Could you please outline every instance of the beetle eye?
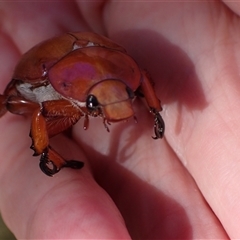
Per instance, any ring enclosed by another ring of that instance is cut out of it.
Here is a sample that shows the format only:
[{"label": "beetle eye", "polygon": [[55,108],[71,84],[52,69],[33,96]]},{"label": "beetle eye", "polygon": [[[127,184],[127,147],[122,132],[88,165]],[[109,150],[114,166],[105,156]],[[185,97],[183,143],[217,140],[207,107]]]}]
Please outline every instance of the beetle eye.
[{"label": "beetle eye", "polygon": [[90,110],[95,110],[99,105],[99,103],[97,99],[94,95],[90,95],[87,97],[86,104],[87,108]]}]

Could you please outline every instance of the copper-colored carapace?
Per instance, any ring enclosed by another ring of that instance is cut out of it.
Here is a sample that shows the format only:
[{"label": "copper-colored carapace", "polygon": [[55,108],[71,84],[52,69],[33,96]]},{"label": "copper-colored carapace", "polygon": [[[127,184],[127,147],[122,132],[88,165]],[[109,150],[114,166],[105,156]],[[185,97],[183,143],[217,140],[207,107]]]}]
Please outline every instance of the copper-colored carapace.
[{"label": "copper-colored carapace", "polygon": [[162,110],[159,100],[156,95],[151,82],[145,71],[141,70],[135,61],[126,53],[125,49],[107,38],[94,33],[86,32],[79,33],[69,33],[42,42],[34,47],[24,54],[15,69],[12,79],[0,97],[0,118],[7,111],[15,114],[26,115],[30,115],[32,120],[30,134],[32,141],[31,147],[34,151],[35,156],[40,155],[40,168],[46,174],[51,176],[59,171],[62,167],[81,168],[84,162],[73,160],[66,160],[49,145],[49,138],[57,134],[66,130],[76,123],[80,118],[84,118],[84,129],[88,128],[89,116],[103,118],[104,125],[108,130],[107,123],[121,121],[134,117],[134,112],[132,107],[133,101],[136,97],[144,97],[151,113],[154,119],[153,123],[155,135],[154,139],[162,138],[164,133],[164,122],[159,112]]}]

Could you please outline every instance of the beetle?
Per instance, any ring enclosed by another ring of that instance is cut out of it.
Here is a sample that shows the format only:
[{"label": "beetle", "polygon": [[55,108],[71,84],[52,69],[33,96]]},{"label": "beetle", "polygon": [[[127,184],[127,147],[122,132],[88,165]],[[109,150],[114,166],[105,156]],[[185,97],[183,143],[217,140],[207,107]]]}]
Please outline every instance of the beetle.
[{"label": "beetle", "polygon": [[162,138],[164,134],[164,122],[159,112],[162,110],[161,104],[154,91],[152,82],[146,71],[141,70],[136,62],[127,54],[126,50],[106,37],[90,32],[71,33],[71,32],[44,41],[35,46],[24,54],[15,68],[12,79],[0,97],[0,118],[8,111],[14,114],[27,115],[31,115],[31,123],[30,136],[32,140],[31,148],[34,152],[34,156],[40,156],[40,161],[39,165],[42,171],[48,176],[52,176],[58,172],[62,167],[68,167],[77,169],[83,167],[83,162],[72,160],[66,160],[51,147],[49,143],[50,138],[66,130],[78,122],[79,118],[84,118],[84,129],[88,129],[89,117],[102,117],[104,126],[109,130],[107,125],[111,122],[123,121],[135,116],[132,106],[133,100],[137,97],[144,97],[151,113],[154,118],[154,129],[155,135],[154,139]]}]

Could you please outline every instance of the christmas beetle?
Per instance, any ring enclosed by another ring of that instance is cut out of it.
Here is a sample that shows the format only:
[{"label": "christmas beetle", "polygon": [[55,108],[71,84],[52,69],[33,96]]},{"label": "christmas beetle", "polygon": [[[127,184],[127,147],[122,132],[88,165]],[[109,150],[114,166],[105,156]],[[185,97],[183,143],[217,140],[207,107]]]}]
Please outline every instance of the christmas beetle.
[{"label": "christmas beetle", "polygon": [[67,160],[60,156],[49,144],[49,138],[69,128],[76,123],[80,118],[84,118],[84,129],[88,129],[89,116],[94,117],[101,117],[106,128],[108,129],[107,123],[120,121],[135,117],[133,112],[132,103],[135,98],[140,96],[144,97],[151,113],[154,118],[154,129],[155,135],[154,139],[162,138],[164,133],[164,122],[159,112],[162,110],[160,102],[155,93],[150,79],[146,72],[140,69],[136,62],[126,53],[125,49],[107,38],[94,33],[86,32],[79,33],[69,33],[42,42],[34,47],[24,54],[15,69],[12,79],[0,97],[0,118],[7,111],[16,114],[32,116],[30,135],[32,139],[32,143],[31,147],[34,151],[34,156],[41,155],[39,164],[42,171],[50,177],[64,167],[79,168],[83,166],[83,162],[72,160]]}]

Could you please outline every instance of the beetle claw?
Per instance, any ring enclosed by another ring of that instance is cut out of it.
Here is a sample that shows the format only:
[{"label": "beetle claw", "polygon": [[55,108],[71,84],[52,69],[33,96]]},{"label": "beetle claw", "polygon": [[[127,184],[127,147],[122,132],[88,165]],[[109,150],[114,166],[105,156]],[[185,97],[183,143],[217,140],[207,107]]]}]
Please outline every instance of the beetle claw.
[{"label": "beetle claw", "polygon": [[74,169],[79,169],[83,167],[84,165],[84,163],[79,161],[73,160],[69,160],[65,162],[67,163],[62,167],[68,167]]},{"label": "beetle claw", "polygon": [[51,161],[50,162],[46,153],[42,153],[40,161],[39,166],[43,173],[47,174],[46,175],[51,177],[58,172],[59,172],[60,168],[59,170],[56,165]]},{"label": "beetle claw", "polygon": [[60,167],[56,166],[53,161],[49,160],[48,155],[48,154],[44,152],[41,157],[40,161],[39,166],[43,173],[44,173],[48,176],[52,176],[51,177],[55,174],[59,172],[61,168],[66,167],[74,169],[79,169],[83,167],[84,165],[84,163],[79,161],[73,160],[65,161],[65,163]]},{"label": "beetle claw", "polygon": [[40,161],[39,166],[43,173],[44,173],[48,176],[52,177],[53,175],[59,171],[60,170],[57,170],[55,165],[53,164],[52,163],[53,169],[50,168],[46,165],[49,164],[42,161]]},{"label": "beetle claw", "polygon": [[153,109],[151,111],[153,112],[155,117],[154,120],[155,122],[154,127],[155,137],[151,137],[154,139],[156,139],[163,138],[165,129],[165,124],[160,113]]}]

